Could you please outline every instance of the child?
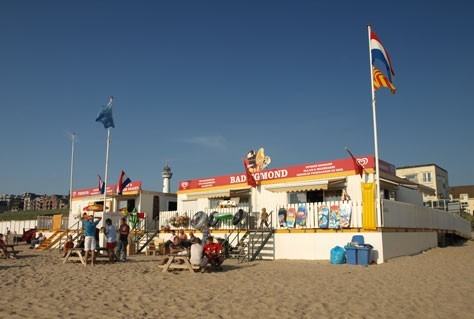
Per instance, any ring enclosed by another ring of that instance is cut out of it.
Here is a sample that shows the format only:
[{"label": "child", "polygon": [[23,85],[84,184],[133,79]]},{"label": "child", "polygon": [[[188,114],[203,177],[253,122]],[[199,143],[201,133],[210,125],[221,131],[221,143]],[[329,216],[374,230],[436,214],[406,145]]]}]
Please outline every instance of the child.
[{"label": "child", "polygon": [[244,239],[241,239],[239,242],[239,243],[236,248],[237,248],[237,251],[239,255],[242,255],[245,251],[245,244]]},{"label": "child", "polygon": [[268,220],[269,215],[268,214],[266,211],[266,208],[262,208],[261,217],[260,215],[261,220],[260,224],[260,228],[263,228],[263,224],[265,224],[266,229],[267,228],[269,227]]}]

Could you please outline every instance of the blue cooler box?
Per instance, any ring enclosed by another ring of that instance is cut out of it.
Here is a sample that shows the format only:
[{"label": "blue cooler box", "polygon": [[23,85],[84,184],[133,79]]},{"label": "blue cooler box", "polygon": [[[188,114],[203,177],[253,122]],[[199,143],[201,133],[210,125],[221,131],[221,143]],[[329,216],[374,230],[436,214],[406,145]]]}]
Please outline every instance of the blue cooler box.
[{"label": "blue cooler box", "polygon": [[345,246],[346,254],[346,260],[347,264],[356,265],[357,265],[357,260],[358,256],[357,251],[357,247],[355,246]]},{"label": "blue cooler box", "polygon": [[372,250],[373,248],[371,245],[367,244],[361,247],[357,247],[356,252],[357,250],[357,264],[359,265],[363,265],[365,266],[370,265],[371,261]]}]

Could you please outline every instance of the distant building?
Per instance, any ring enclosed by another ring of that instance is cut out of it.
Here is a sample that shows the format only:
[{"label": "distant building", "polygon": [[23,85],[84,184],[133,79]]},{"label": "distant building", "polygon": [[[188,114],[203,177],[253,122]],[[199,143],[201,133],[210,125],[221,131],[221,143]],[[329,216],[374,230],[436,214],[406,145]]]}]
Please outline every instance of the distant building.
[{"label": "distant building", "polygon": [[449,188],[449,195],[452,200],[456,200],[460,202],[461,208],[464,212],[469,214],[474,215],[474,185],[469,185],[465,186],[454,186]]},{"label": "distant building", "polygon": [[424,164],[426,165],[405,166],[396,168],[396,175],[418,184],[426,186],[435,190],[435,195],[423,193],[423,200],[426,206],[435,207],[440,200],[450,200],[449,191],[448,172],[444,169],[435,164]]},{"label": "distant building", "polygon": [[24,193],[21,195],[10,195],[8,194],[0,195],[0,212],[5,211],[17,211],[46,210],[67,209],[69,206],[69,197],[66,195],[39,195],[32,193]]}]

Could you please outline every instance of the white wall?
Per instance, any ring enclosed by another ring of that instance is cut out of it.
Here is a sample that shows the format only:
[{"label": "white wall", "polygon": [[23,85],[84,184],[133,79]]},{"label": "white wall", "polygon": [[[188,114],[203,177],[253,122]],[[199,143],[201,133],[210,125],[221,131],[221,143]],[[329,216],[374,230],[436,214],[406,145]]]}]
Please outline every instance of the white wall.
[{"label": "white wall", "polygon": [[397,195],[397,201],[405,202],[407,203],[411,203],[415,205],[423,206],[423,197],[422,193],[416,190],[413,190],[406,187],[399,186],[398,188]]},{"label": "white wall", "polygon": [[381,234],[376,232],[366,233],[360,233],[349,232],[345,233],[291,233],[285,234],[279,233],[275,234],[275,259],[293,259],[316,260],[330,260],[330,250],[336,246],[343,247],[349,243],[354,235],[363,235],[365,243],[373,246],[373,256],[377,263],[383,263],[382,242],[382,238]]}]

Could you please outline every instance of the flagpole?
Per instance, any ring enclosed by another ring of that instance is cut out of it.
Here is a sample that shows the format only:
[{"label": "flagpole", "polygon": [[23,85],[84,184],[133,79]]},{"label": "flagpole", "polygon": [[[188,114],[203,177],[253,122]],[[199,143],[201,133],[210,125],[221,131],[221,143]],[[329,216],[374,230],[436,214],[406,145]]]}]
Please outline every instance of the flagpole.
[{"label": "flagpole", "polygon": [[371,80],[371,93],[372,99],[373,121],[374,138],[375,154],[375,172],[376,194],[376,205],[378,225],[382,226],[381,225],[381,207],[380,186],[380,173],[379,166],[378,143],[377,131],[376,112],[376,104],[374,87],[373,68],[372,59],[372,55],[370,43],[371,35],[371,27],[369,24],[368,27],[369,53],[369,61]]},{"label": "flagpole", "polygon": [[71,157],[70,176],[70,184],[69,189],[70,193],[69,204],[69,212],[72,217],[72,196],[73,178],[73,173],[74,157],[74,153],[75,137],[75,133],[73,133],[72,136],[72,146]]},{"label": "flagpole", "polygon": [[104,198],[103,209],[104,215],[106,212],[106,203],[107,189],[108,169],[109,150],[110,142],[110,138],[111,130],[109,127],[107,130],[107,136],[106,155],[105,173],[104,180]]}]

